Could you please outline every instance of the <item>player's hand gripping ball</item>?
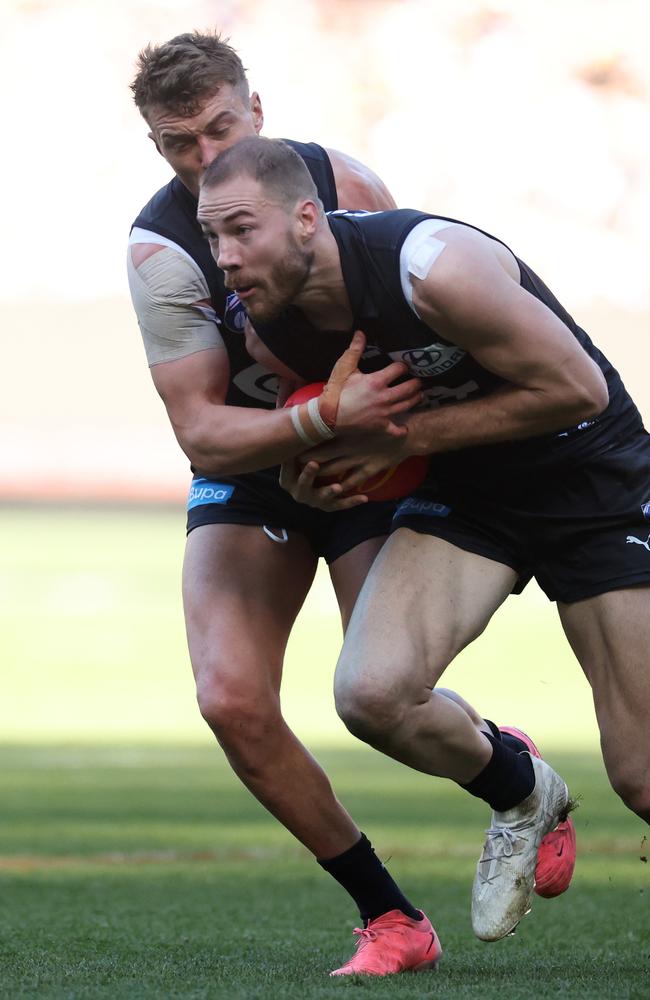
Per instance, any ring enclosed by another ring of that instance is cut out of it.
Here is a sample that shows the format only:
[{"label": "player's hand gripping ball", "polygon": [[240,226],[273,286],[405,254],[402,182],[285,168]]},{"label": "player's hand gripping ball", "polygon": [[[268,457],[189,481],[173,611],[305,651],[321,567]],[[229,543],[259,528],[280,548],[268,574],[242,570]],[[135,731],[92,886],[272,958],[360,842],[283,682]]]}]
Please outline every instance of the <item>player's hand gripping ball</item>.
[{"label": "player's hand gripping ball", "polygon": [[[355,490],[356,493],[367,495],[370,501],[387,501],[401,498],[410,494],[421,484],[426,475],[429,462],[428,456],[409,456],[400,463],[372,476]],[[302,404],[320,395],[324,387],[325,382],[317,382],[300,387],[289,396],[284,405],[286,407]],[[316,486],[322,486],[338,481],[336,477],[317,477],[314,482]]]}]

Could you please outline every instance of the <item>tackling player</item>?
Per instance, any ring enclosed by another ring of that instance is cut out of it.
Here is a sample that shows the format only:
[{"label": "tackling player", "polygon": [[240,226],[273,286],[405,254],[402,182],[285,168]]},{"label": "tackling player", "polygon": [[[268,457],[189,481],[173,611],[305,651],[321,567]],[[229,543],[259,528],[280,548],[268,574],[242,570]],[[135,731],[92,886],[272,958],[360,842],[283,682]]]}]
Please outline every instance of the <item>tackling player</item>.
[{"label": "tackling player", "polygon": [[[215,34],[194,32],[142,52],[132,90],[154,144],[176,175],[140,212],[131,231],[128,254],[130,288],[155,386],[162,398],[181,447],[198,470],[190,489],[183,591],[188,640],[200,709],[240,779],[265,807],[297,837],[357,902],[364,925],[373,920],[377,939],[358,959],[354,970],[381,974],[436,961],[441,949],[427,918],[406,899],[334,794],[325,773],[283,721],[279,695],[284,651],[291,628],[311,584],[319,554],[327,559],[345,627],[360,586],[389,529],[393,504],[375,504],[372,513],[324,514],[294,502],[279,485],[276,463],[304,449],[287,411],[274,411],[278,378],[246,354],[241,308],[228,306],[223,281],[196,220],[198,187],[205,167],[241,137],[258,133],[264,120],[258,93],[250,94],[243,66],[235,51]],[[345,204],[373,210],[395,205],[382,182],[369,169],[346,155],[309,143],[294,142],[329,209]],[[418,397],[413,384],[389,385],[404,369],[399,365],[372,385],[375,391],[383,385],[384,401],[378,409],[371,393],[364,408],[367,420],[386,426]]]}]

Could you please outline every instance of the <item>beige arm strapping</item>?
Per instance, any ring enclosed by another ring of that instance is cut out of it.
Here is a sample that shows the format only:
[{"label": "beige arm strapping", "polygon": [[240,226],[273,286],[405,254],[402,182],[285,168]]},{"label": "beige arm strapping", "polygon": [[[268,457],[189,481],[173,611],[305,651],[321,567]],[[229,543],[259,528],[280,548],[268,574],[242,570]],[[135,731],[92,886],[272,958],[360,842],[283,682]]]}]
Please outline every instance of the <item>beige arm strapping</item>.
[{"label": "beige arm strapping", "polygon": [[171,247],[162,246],[136,267],[132,258],[133,245],[128,247],[127,270],[132,300],[142,335],[149,366],[185,357],[203,350],[224,346],[218,327],[217,318],[210,304],[210,294],[204,277],[197,265],[189,258]]}]

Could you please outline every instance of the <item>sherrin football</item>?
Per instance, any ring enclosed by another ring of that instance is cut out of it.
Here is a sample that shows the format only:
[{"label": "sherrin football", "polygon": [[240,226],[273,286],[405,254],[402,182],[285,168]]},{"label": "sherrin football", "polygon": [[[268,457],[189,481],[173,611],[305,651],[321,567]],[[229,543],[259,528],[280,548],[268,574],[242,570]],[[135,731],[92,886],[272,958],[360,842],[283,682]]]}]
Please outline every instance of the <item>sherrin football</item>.
[{"label": "sherrin football", "polygon": [[[370,501],[384,501],[398,499],[410,494],[420,485],[426,476],[428,465],[428,456],[410,456],[400,463],[377,474],[358,487],[354,492],[367,495]],[[325,382],[317,382],[300,387],[285,402],[285,407],[302,404],[320,395],[324,387]],[[319,486],[338,481],[332,477],[318,477],[314,483]]]}]

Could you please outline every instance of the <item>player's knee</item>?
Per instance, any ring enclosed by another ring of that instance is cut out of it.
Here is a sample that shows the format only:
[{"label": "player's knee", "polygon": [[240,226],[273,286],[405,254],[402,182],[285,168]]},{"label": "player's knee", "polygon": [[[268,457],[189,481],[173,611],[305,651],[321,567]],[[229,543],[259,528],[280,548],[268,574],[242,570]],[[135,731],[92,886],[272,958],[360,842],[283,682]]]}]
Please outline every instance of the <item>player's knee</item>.
[{"label": "player's knee", "polygon": [[646,782],[644,786],[639,785],[634,787],[626,786],[619,794],[627,807],[647,823],[650,824],[650,785]]},{"label": "player's knee", "polygon": [[650,780],[646,778],[646,780],[636,782],[623,779],[623,780],[614,784],[614,790],[619,794],[626,806],[648,823],[650,823]]},{"label": "player's knee", "polygon": [[373,744],[384,742],[387,735],[395,731],[402,722],[406,710],[402,699],[395,690],[376,681],[339,679],[335,684],[335,702],[337,713],[351,733],[360,739]]},{"label": "player's knee", "polygon": [[252,751],[255,747],[263,743],[265,735],[269,731],[270,719],[275,713],[275,708],[262,698],[255,696],[251,689],[242,684],[223,684],[211,682],[209,683],[197,683],[197,700],[201,714],[216,737],[225,749],[233,749],[248,748]]},{"label": "player's knee", "polygon": [[647,766],[641,771],[634,773],[624,771],[612,776],[612,786],[628,808],[650,824],[650,772]]}]

